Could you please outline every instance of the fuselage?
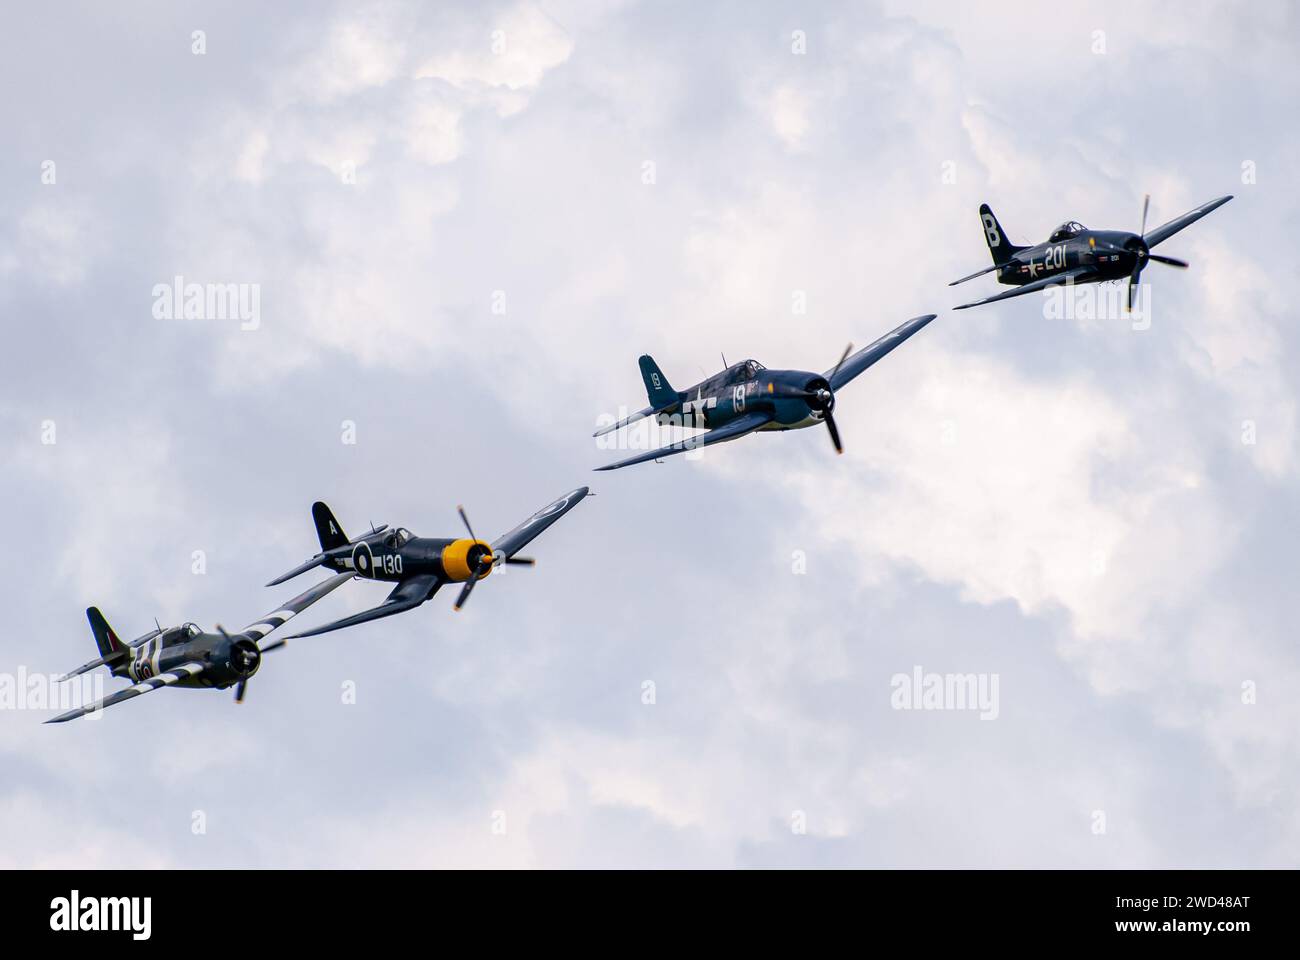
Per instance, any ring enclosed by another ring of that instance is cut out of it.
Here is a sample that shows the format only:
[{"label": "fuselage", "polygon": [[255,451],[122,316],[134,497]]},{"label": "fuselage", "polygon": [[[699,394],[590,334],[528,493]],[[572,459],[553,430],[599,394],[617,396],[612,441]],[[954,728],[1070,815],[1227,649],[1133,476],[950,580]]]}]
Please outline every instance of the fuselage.
[{"label": "fuselage", "polygon": [[202,671],[182,678],[172,685],[179,687],[224,689],[255,674],[260,664],[261,654],[254,640],[243,634],[227,637],[219,633],[205,633],[191,622],[182,626],[170,628],[132,648],[127,662],[118,666],[113,672],[137,682],[157,677],[187,663],[199,662],[205,666]]},{"label": "fuselage", "polygon": [[1080,283],[1122,279],[1131,275],[1145,245],[1141,236],[1130,232],[1084,230],[1080,233],[1017,250],[1009,260],[996,269],[998,283],[1018,286],[1082,267],[1091,271],[1076,280]]},{"label": "fuselage", "polygon": [[[712,429],[720,427],[743,415],[756,411],[771,411],[772,419],[761,430],[792,430],[820,424],[835,402],[824,374],[793,370],[768,370],[755,361],[747,360],[735,365],[679,393],[679,410],[658,414],[659,424]],[[814,393],[820,389],[826,391],[826,399],[821,401],[803,396],[787,395]]]},{"label": "fuselage", "polygon": [[[492,554],[490,543],[466,538],[436,538],[416,537],[403,527],[375,536],[362,537],[352,544],[350,552],[327,560],[323,565],[338,572],[350,572],[361,578],[390,582],[398,582],[423,574],[432,574],[447,582],[468,581],[483,558]],[[488,575],[490,567],[480,575],[480,579]]]}]

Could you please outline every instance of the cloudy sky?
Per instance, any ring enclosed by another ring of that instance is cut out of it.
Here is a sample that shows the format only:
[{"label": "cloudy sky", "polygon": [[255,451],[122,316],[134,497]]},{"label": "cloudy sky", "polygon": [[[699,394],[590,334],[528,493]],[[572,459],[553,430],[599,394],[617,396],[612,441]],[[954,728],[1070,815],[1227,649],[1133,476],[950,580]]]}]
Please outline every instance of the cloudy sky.
[{"label": "cloudy sky", "polygon": [[[304,587],[261,585],[317,550],[308,508],[325,498],[348,529],[389,521],[431,536],[458,535],[457,502],[490,537],[582,482],[597,493],[533,544],[539,567],[491,577],[458,616],[447,593],[403,616],[293,644],[266,662],[239,708],[228,692],[165,690],[72,725],[40,726],[48,710],[0,710],[0,866],[1293,866],[1300,857],[1300,660],[1291,613],[1300,512],[1295,287],[1300,17],[1290,3],[1069,4],[1046,10],[952,3],[345,3],[325,4],[61,4],[14,8],[0,38],[0,303],[7,342],[0,356],[3,674],[63,672],[95,656],[83,608],[96,603],[124,637],[183,620],[242,627]],[[650,351],[677,387],[748,355],[771,366],[821,370],[913,314],[941,316],[838,397],[842,459],[821,430],[750,437],[702,456],[596,475],[596,417],[645,403],[635,358]],[[1049,319],[1039,295],[954,314],[950,307],[996,290],[992,278],[945,286],[989,261],[975,210],[987,200],[1015,243],[1040,242],[1060,220],[1137,230],[1145,192],[1156,224],[1224,193],[1237,199],[1161,247],[1191,270],[1148,269],[1152,319]],[[974,710],[898,710],[893,677],[917,670],[997,678],[996,718]],[[190,283],[256,285],[258,320],[160,318],[154,290],[180,276]],[[386,587],[352,582],[303,617],[309,625],[378,603]]]}]

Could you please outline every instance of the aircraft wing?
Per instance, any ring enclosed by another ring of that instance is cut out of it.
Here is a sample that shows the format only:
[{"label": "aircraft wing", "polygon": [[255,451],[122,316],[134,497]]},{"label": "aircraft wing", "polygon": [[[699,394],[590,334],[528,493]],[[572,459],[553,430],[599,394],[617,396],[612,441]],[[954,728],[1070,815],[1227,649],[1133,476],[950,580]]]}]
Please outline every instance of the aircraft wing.
[{"label": "aircraft wing", "polygon": [[873,343],[844,360],[837,368],[825,373],[834,391],[851,381],[937,317],[932,314],[915,317],[905,322]]},{"label": "aircraft wing", "polygon": [[353,576],[351,572],[337,574],[313,586],[281,607],[245,628],[238,636],[258,642],[265,636],[336,589]]},{"label": "aircraft wing", "polygon": [[1233,198],[1231,194],[1206,203],[1199,207],[1173,220],[1144,234],[1143,238],[1149,248],[1157,245],[1224,204]]},{"label": "aircraft wing", "polygon": [[[401,581],[391,592],[384,602],[378,606],[300,633],[292,635],[288,639],[314,636],[393,615],[419,606],[434,595],[443,582],[436,574],[420,574]],[[339,577],[350,577],[350,574],[340,574]]]},{"label": "aircraft wing", "polygon": [[201,672],[204,668],[204,664],[199,662],[190,662],[102,698],[88,705],[72,710],[44,722],[47,723],[62,723],[114,705],[171,684]]},{"label": "aircraft wing", "polygon": [[1042,290],[1048,287],[1069,282],[1078,282],[1090,276],[1094,271],[1091,266],[1080,266],[1051,276],[1037,279],[1008,291],[952,308],[958,310],[1011,298]]},{"label": "aircraft wing", "polygon": [[595,468],[598,471],[608,471],[650,460],[668,456],[705,446],[738,438],[759,429],[772,419],[772,413],[761,411],[755,411],[743,415],[701,436],[696,436],[610,464]]},{"label": "aircraft wing", "polygon": [[516,527],[496,540],[492,545],[494,553],[508,558],[513,556],[520,550],[589,495],[589,487],[583,486],[567,493],[536,512],[532,516]]}]

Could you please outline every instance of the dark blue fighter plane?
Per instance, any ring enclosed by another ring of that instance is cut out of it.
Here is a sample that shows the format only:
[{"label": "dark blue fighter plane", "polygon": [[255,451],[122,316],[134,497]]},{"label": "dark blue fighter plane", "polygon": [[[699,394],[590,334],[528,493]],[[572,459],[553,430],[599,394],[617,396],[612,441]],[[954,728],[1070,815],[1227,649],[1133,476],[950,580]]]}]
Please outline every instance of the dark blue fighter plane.
[{"label": "dark blue fighter plane", "polygon": [[1128,279],[1128,308],[1132,309],[1141,272],[1150,261],[1182,269],[1190,266],[1186,261],[1152,253],[1151,249],[1232,199],[1230,195],[1210,201],[1149,232],[1145,231],[1150,195],[1144,198],[1141,226],[1138,232],[1090,230],[1074,220],[1059,225],[1044,243],[1030,246],[1017,246],[1011,243],[988,205],[982,204],[978,211],[994,265],[948,284],[953,286],[994,271],[1000,284],[1013,285],[1015,289],[957,306],[958,310],[1002,300],[1066,283],[1076,284]]},{"label": "dark blue fighter plane", "polygon": [[532,566],[536,561],[517,553],[591,493],[585,486],[564,494],[491,543],[476,538],[463,507],[457,509],[470,537],[433,538],[416,536],[404,528],[389,529],[386,525],[350,540],[326,503],[314,502],[312,512],[321,550],[313,557],[267,584],[275,586],[319,566],[359,578],[396,584],[386,600],[377,606],[289,637],[309,637],[382,618],[416,608],[431,598],[444,584],[457,583],[462,585],[453,609],[461,610],[477,583],[503,564]]},{"label": "dark blue fighter plane", "polygon": [[598,437],[653,415],[659,424],[708,428],[708,432],[595,469],[610,470],[741,437],[756,431],[790,430],[825,424],[837,453],[844,452],[833,414],[835,393],[934,319],[934,314],[912,318],[854,355],[850,344],[836,365],[823,374],[793,370],[768,370],[755,360],[742,361],[683,391],[674,390],[649,354],[638,360],[651,405],[620,421],[596,431]]}]

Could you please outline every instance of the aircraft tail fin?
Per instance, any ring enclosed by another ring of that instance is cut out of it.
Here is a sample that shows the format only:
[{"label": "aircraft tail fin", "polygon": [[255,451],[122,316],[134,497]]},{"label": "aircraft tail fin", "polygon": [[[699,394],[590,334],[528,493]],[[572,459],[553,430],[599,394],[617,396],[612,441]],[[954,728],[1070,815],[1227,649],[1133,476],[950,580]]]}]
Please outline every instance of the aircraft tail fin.
[{"label": "aircraft tail fin", "polygon": [[326,552],[349,543],[349,539],[327,505],[323,502],[317,501],[312,505],[312,513],[322,550]]},{"label": "aircraft tail fin", "polygon": [[656,409],[668,406],[678,400],[678,394],[669,384],[666,378],[651,356],[644,355],[639,358],[639,364],[647,391],[651,407]]},{"label": "aircraft tail fin", "polygon": [[982,204],[979,209],[981,221],[992,258],[995,265],[1002,265],[1012,258],[1016,252],[1023,248],[1012,244],[988,204]]},{"label": "aircraft tail fin", "polygon": [[121,641],[98,609],[92,606],[87,609],[87,617],[93,633],[100,656],[78,668],[59,678],[60,681],[82,674],[99,666],[109,666],[113,674],[120,676],[125,674],[130,654],[130,648]]},{"label": "aircraft tail fin", "polygon": [[107,660],[117,654],[126,652],[127,648],[120,640],[97,607],[92,606],[87,609],[86,613],[102,659]]}]

